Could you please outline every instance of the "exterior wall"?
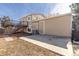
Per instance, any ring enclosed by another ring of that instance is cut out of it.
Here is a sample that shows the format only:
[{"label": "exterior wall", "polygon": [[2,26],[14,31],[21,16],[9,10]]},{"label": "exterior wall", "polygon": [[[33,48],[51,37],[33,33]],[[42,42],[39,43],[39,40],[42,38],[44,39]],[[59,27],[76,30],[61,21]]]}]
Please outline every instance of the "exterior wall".
[{"label": "exterior wall", "polygon": [[36,22],[32,23],[32,30],[39,30],[38,26],[39,24],[38,23],[40,22]]},{"label": "exterior wall", "polygon": [[[40,21],[34,22],[33,26],[36,27],[34,29],[37,29],[38,28],[40,34],[47,34],[47,35],[65,36],[65,37],[70,37],[71,36],[71,14],[62,15],[62,16],[51,17],[52,18],[44,19],[39,21]],[[39,23],[38,22],[39,22]],[[38,24],[37,24],[38,23]]]},{"label": "exterior wall", "polygon": [[71,20],[71,15],[66,15],[64,16],[56,17],[49,19],[45,21],[45,34],[53,35],[62,36],[71,36],[71,28],[70,30],[71,26],[70,28]]},{"label": "exterior wall", "polygon": [[32,14],[25,16],[21,18],[21,21],[37,21],[45,18],[45,16],[41,14]]},{"label": "exterior wall", "polygon": [[43,34],[43,29],[44,25],[43,27],[44,22],[43,24],[44,21],[39,21],[39,33],[42,34]]},{"label": "exterior wall", "polygon": [[27,25],[27,18],[25,17],[23,18],[22,18],[20,22],[21,22],[21,25]]},{"label": "exterior wall", "polygon": [[[44,19],[46,17],[44,15],[40,14],[32,14],[25,16],[19,19],[21,19],[21,24],[26,25],[27,25],[27,21],[28,22],[28,26],[31,27],[31,26],[34,27],[36,26],[32,26],[32,21],[37,21],[41,19]],[[39,28],[38,27],[37,28],[38,24],[35,29]]]},{"label": "exterior wall", "polygon": [[43,19],[45,18],[41,15],[32,15],[32,21],[36,21],[42,19]]}]

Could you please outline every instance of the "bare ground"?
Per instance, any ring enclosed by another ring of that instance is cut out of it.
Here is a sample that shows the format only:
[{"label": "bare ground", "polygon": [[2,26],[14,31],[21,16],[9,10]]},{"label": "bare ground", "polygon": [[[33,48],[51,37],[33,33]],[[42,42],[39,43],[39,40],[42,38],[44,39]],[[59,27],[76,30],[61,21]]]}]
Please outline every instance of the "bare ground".
[{"label": "bare ground", "polygon": [[36,45],[28,42],[20,39],[16,39],[16,37],[13,38],[16,40],[11,41],[7,41],[2,38],[0,38],[0,56],[59,56],[59,54],[53,52],[42,47]]}]

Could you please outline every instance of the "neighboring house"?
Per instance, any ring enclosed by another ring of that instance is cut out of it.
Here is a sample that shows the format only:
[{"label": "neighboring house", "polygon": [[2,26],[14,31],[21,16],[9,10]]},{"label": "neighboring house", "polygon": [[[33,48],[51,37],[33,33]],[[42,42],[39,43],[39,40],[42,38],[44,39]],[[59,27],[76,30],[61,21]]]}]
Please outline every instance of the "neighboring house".
[{"label": "neighboring house", "polygon": [[21,21],[19,22],[23,25],[28,25],[28,29],[29,27],[32,31],[34,27],[33,28],[32,23],[34,21],[36,21],[46,18],[46,16],[42,14],[30,14],[25,16],[24,16],[20,18]]},{"label": "neighboring house", "polygon": [[46,16],[42,14],[30,14],[25,16],[24,16],[20,18],[22,24],[26,24],[27,26],[27,22],[30,22],[29,25],[31,22],[32,21],[36,21],[46,18]]}]

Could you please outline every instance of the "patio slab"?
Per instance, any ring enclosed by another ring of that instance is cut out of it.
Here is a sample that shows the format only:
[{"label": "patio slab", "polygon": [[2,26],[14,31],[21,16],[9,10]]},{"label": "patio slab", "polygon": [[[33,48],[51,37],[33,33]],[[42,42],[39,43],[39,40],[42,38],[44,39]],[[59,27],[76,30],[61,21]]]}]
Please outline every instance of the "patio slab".
[{"label": "patio slab", "polygon": [[70,55],[67,48],[67,44],[70,40],[70,38],[59,38],[51,36],[43,35],[31,35],[33,36],[21,37],[19,38],[22,39],[35,44],[43,47],[58,53],[62,55]]},{"label": "patio slab", "polygon": [[43,42],[57,46],[67,49],[67,44],[70,40],[70,38],[62,38],[56,37],[45,35],[34,35],[32,36],[27,36],[27,38],[29,38]]}]

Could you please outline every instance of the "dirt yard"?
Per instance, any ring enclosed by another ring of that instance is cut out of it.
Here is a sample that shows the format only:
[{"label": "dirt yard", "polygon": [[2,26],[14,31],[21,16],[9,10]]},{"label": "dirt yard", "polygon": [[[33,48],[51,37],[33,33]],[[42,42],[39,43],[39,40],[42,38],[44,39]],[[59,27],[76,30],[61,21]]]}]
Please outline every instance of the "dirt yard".
[{"label": "dirt yard", "polygon": [[59,54],[57,54],[51,51],[36,45],[25,41],[20,39],[17,39],[13,38],[16,40],[11,41],[7,41],[2,38],[0,38],[0,56],[59,56]]}]

